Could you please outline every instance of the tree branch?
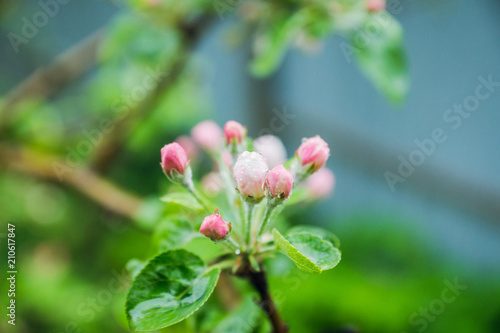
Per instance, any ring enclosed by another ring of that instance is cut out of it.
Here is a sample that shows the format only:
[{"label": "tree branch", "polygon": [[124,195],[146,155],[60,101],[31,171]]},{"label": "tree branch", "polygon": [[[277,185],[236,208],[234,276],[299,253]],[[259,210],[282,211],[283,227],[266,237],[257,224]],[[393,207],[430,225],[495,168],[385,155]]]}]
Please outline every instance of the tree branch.
[{"label": "tree branch", "polygon": [[69,168],[65,162],[53,156],[39,153],[24,147],[17,147],[9,146],[0,143],[0,160],[2,165],[5,165],[15,171],[32,175],[44,179],[52,181],[63,181],[75,189],[111,211],[132,219],[135,215],[141,203],[141,199],[111,183],[95,173],[87,167],[77,167],[70,171],[66,171],[61,175],[62,179],[60,179],[55,171],[54,166],[58,163],[62,166]]},{"label": "tree branch", "polygon": [[258,293],[260,297],[258,304],[266,314],[271,322],[273,329],[273,333],[287,333],[289,330],[288,325],[283,321],[273,300],[269,291],[268,284],[264,268],[261,264],[260,272],[253,271],[250,265],[247,265],[243,273],[239,273],[239,275],[247,279],[254,288]]},{"label": "tree branch", "polygon": [[45,67],[39,68],[6,95],[5,100],[0,108],[0,121],[5,127],[5,122],[8,122],[10,116],[20,102],[29,98],[38,97],[48,97],[67,85],[70,82],[78,78],[89,70],[95,63],[98,48],[103,32],[99,30],[83,40],[60,55],[50,64]]},{"label": "tree branch", "polygon": [[183,34],[185,42],[185,50],[181,50],[172,65],[166,69],[169,73],[163,77],[157,84],[152,93],[148,95],[142,103],[126,111],[126,115],[115,122],[113,133],[106,138],[97,148],[92,163],[93,168],[102,172],[117,155],[121,149],[125,140],[136,130],[139,125],[134,123],[134,120],[147,117],[161,99],[178,80],[184,71],[189,61],[189,55],[185,52],[192,49],[196,44],[200,36],[205,29],[212,21],[212,17],[206,16],[200,16],[192,22],[186,23],[179,28]]}]

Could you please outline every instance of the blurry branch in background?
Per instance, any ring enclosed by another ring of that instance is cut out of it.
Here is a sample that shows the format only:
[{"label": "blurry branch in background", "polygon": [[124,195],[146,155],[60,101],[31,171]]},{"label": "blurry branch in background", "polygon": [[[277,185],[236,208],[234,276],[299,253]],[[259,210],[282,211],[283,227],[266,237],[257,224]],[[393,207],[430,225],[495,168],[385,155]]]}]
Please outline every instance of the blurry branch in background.
[{"label": "blurry branch in background", "polygon": [[169,93],[169,89],[177,83],[183,72],[189,62],[192,51],[199,39],[202,33],[212,21],[213,18],[206,16],[201,16],[192,22],[184,25],[179,28],[182,33],[184,40],[184,48],[172,63],[162,70],[168,74],[164,75],[150,94],[146,97],[142,103],[126,111],[125,116],[118,119],[115,123],[112,135],[108,135],[97,148],[93,158],[92,167],[97,170],[103,171],[117,155],[126,140],[141,124],[141,120],[144,120],[154,109],[157,104],[165,95]]},{"label": "blurry branch in background", "polygon": [[[56,58],[54,62],[48,66],[37,70],[29,77],[7,94],[4,104],[0,109],[0,126],[8,125],[9,114],[13,111],[18,103],[31,98],[43,96],[47,97],[52,95],[69,83],[84,74],[95,64],[97,52],[102,35],[102,31],[98,31]],[[162,94],[175,83],[182,73],[189,59],[187,56],[190,48],[196,43],[200,34],[210,20],[203,16],[189,24],[181,27],[185,40],[186,49],[174,62],[169,75],[165,76],[157,85],[151,96],[115,124],[115,129],[97,150],[94,160],[94,165],[96,169],[102,168],[112,160],[119,150],[123,142],[137,125],[135,121],[146,115],[149,110],[153,109]],[[64,181],[77,190],[111,211],[132,219],[141,203],[140,198],[128,193],[98,175],[95,171],[88,167],[83,166],[65,175]],[[41,178],[54,181],[59,180],[53,168],[53,164],[59,162],[64,165],[61,157],[54,155],[42,154],[25,147],[10,146],[0,143],[0,161],[9,168]]]},{"label": "blurry branch in background", "polygon": [[6,95],[3,105],[0,108],[0,126],[4,126],[8,123],[10,113],[14,111],[19,103],[30,98],[43,97],[48,97],[54,94],[71,82],[80,77],[93,67],[96,61],[97,50],[102,36],[102,31],[99,30],[60,55],[48,66],[39,68]]},{"label": "blurry branch in background", "polygon": [[[131,194],[99,176],[90,169],[86,167],[80,167],[71,172],[66,173],[63,180],[69,185],[75,189],[111,211],[126,217],[132,220],[141,204],[142,200],[135,195]],[[54,172],[53,163],[58,162],[63,163],[63,160],[59,161],[58,157],[40,153],[24,147],[14,146],[7,145],[0,143],[0,161],[2,165],[17,172],[25,173],[40,178],[51,181],[60,181]]]}]

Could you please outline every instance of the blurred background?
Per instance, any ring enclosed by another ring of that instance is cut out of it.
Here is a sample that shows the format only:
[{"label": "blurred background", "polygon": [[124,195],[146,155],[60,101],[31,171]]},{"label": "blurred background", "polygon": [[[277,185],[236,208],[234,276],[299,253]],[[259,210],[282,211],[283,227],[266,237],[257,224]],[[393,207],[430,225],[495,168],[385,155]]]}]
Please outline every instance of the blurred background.
[{"label": "blurred background", "polygon": [[[0,331],[31,332],[128,332],[123,307],[129,276],[123,268],[132,257],[146,259],[150,254],[147,210],[169,186],[158,166],[160,147],[186,133],[201,120],[212,119],[222,125],[231,118],[247,125],[251,137],[271,133],[282,139],[291,157],[303,138],[319,134],[332,148],[328,165],[336,175],[335,192],[323,201],[288,212],[290,222],[322,225],[339,235],[343,259],[336,269],[318,276],[305,276],[278,256],[271,264],[271,287],[283,298],[280,307],[293,332],[446,332],[465,333],[500,332],[500,133],[497,129],[500,122],[500,4],[496,1],[396,1],[400,9],[392,14],[402,24],[411,87],[404,103],[390,103],[343,53],[344,38],[337,35],[306,45],[305,50],[291,49],[275,72],[262,79],[248,73],[254,45],[246,37],[250,26],[238,23],[231,13],[206,23],[180,25],[179,31],[158,28],[144,20],[142,15],[116,1],[59,1],[58,12],[30,32],[25,20],[32,22],[43,6],[34,1],[1,1],[0,78],[0,195],[1,244],[5,244],[8,222],[16,225],[18,281],[16,326],[13,330],[2,313]],[[426,155],[418,142],[429,142],[437,129],[447,139],[431,144]],[[1,278],[2,308],[6,305],[6,279]],[[479,85],[488,98],[476,98]]]}]

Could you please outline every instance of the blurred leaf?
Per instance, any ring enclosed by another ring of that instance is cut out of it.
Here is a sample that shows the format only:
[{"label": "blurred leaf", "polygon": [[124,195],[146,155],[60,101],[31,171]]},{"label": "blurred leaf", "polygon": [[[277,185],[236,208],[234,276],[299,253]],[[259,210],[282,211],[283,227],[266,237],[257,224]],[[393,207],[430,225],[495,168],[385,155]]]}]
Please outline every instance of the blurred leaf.
[{"label": "blurred leaf", "polygon": [[250,70],[252,74],[258,77],[263,77],[272,73],[280,64],[286,52],[288,46],[293,36],[299,29],[305,18],[303,12],[299,11],[290,16],[286,15],[273,17],[273,19],[257,36],[255,40],[255,57],[250,64]]},{"label": "blurred leaf", "polygon": [[323,228],[309,225],[297,225],[299,226],[295,226],[288,230],[287,234],[291,235],[291,234],[304,232],[312,234],[321,238],[322,239],[331,243],[335,246],[333,247],[339,248],[340,246],[340,241],[338,237],[336,235],[329,231]]},{"label": "blurred leaf", "polygon": [[155,197],[153,198],[149,198],[144,200],[139,208],[135,214],[134,219],[138,225],[145,228],[145,229],[152,230],[161,218],[164,210],[164,205]]},{"label": "blurred leaf", "polygon": [[103,62],[116,62],[120,63],[124,60],[132,60],[147,65],[156,65],[161,60],[169,59],[178,49],[181,42],[181,38],[179,32],[175,29],[166,29],[153,24],[149,21],[144,16],[132,14],[126,14],[117,17],[108,28],[108,32],[100,52],[100,57]]},{"label": "blurred leaf", "polygon": [[195,318],[191,317],[189,317],[180,322],[170,326],[161,330],[162,333],[196,333],[195,328]]},{"label": "blurred leaf", "polygon": [[301,186],[294,186],[292,194],[285,204],[288,206],[292,206],[307,201],[311,197],[309,193],[305,187]]},{"label": "blurred leaf", "polygon": [[212,293],[218,280],[220,269],[209,269],[198,256],[184,250],[175,250],[165,252],[152,259],[134,280],[127,296],[126,311],[130,325],[133,330],[142,331],[155,330],[172,325],[190,316],[206,302]]},{"label": "blurred leaf", "polygon": [[181,247],[184,249],[195,254],[201,258],[206,262],[209,262],[229,251],[226,248],[220,244],[216,244],[208,238],[204,237],[195,237]]},{"label": "blurred leaf", "polygon": [[175,193],[170,193],[160,198],[160,200],[168,204],[168,209],[179,207],[200,213],[204,212],[204,209],[196,200],[190,193],[184,192],[173,192]]},{"label": "blurred leaf", "polygon": [[291,234],[286,238],[281,235],[277,229],[273,229],[273,234],[276,246],[283,253],[289,257],[297,266],[301,270],[309,273],[318,274],[325,270],[331,269],[339,263],[341,255],[339,250],[334,247],[332,243],[310,233],[302,232]]},{"label": "blurred leaf", "polygon": [[403,31],[400,25],[392,16],[385,12],[373,14],[368,16],[365,22],[364,28],[360,29],[352,38],[353,50],[360,68],[363,72],[372,82],[380,92],[386,96],[392,103],[402,103],[407,95],[409,88],[409,73],[407,59],[403,43]]},{"label": "blurred leaf", "polygon": [[260,309],[255,303],[251,297],[247,297],[242,303],[236,310],[225,317],[217,326],[212,332],[215,333],[231,333],[235,332],[244,333],[249,333],[253,332],[257,327],[263,318],[263,315]]},{"label": "blurred leaf", "polygon": [[200,236],[200,234],[194,230],[192,224],[188,221],[184,219],[180,218],[167,218],[156,228],[153,239],[159,253],[168,250],[174,249],[180,247],[194,238]]}]

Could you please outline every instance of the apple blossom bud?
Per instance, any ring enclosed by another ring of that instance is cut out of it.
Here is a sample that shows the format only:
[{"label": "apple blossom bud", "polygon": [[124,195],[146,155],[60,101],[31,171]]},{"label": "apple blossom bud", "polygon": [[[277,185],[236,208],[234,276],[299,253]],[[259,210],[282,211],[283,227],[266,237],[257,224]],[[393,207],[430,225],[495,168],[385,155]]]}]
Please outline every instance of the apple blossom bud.
[{"label": "apple blossom bud", "polygon": [[305,183],[305,187],[310,195],[315,198],[325,198],[333,192],[335,185],[336,180],[334,174],[330,169],[326,168],[322,168],[317,172],[312,175],[307,179]]},{"label": "apple blossom bud", "polygon": [[205,149],[209,151],[214,151],[220,148],[222,144],[223,136],[221,128],[213,121],[208,120],[199,123],[191,130],[191,134],[194,141],[200,146]]},{"label": "apple blossom bud", "polygon": [[281,164],[285,162],[287,158],[287,154],[286,149],[282,142],[278,137],[271,135],[265,135],[256,139],[253,144],[255,151],[260,153],[264,156],[267,161],[270,168],[274,168],[276,165]]},{"label": "apple blossom bud", "polygon": [[185,150],[178,143],[174,142],[166,145],[161,149],[161,162],[160,164],[164,172],[170,179],[174,177],[184,175],[186,169],[189,163]]},{"label": "apple blossom bud", "polygon": [[246,151],[239,155],[237,160],[233,168],[233,178],[237,185],[237,189],[244,199],[250,202],[255,203],[260,202],[264,196],[264,184],[266,175],[269,170],[265,158],[260,154],[256,152],[250,152]]},{"label": "apple blossom bud", "polygon": [[183,135],[174,140],[184,149],[189,159],[195,159],[198,157],[199,153],[198,147],[192,138],[188,136]]},{"label": "apple blossom bud", "polygon": [[307,168],[309,173],[312,173],[318,170],[324,166],[329,156],[330,150],[327,143],[322,139],[318,136],[315,137],[304,139],[302,144],[301,144],[296,152],[296,155],[299,160],[302,167]]},{"label": "apple blossom bud", "polygon": [[285,169],[283,165],[279,165],[275,167],[267,174],[265,184],[267,193],[271,198],[276,199],[289,199],[294,183],[292,173],[286,169]]},{"label": "apple blossom bud", "polygon": [[231,223],[226,223],[219,214],[217,210],[213,215],[205,217],[200,227],[200,233],[209,238],[213,241],[216,242],[226,239],[230,235],[231,229]]},{"label": "apple blossom bud", "polygon": [[228,145],[235,144],[241,144],[242,142],[245,138],[247,134],[247,129],[238,122],[232,120],[225,123],[224,128],[224,135],[226,140],[226,144]]},{"label": "apple blossom bud", "polygon": [[368,11],[373,12],[378,12],[384,10],[386,7],[386,0],[367,0],[366,4]]}]

